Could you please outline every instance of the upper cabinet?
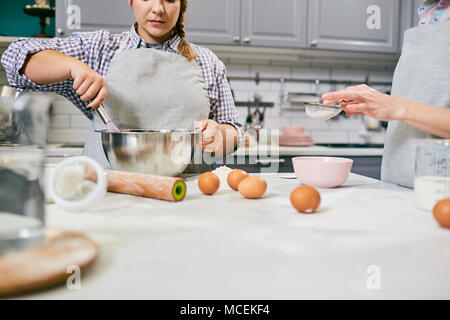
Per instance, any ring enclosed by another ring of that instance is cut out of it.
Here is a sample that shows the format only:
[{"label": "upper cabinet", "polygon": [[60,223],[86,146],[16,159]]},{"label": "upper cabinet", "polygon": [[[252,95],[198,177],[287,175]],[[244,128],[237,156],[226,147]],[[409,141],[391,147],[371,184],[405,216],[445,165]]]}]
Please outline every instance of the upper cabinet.
[{"label": "upper cabinet", "polygon": [[306,34],[307,0],[283,0],[282,6],[278,1],[268,0],[190,0],[185,23],[188,41],[211,44],[225,44],[297,48],[304,47],[306,40]]},{"label": "upper cabinet", "polygon": [[192,0],[189,1],[185,19],[186,39],[191,42],[198,43],[231,44],[238,44],[240,41],[240,17],[241,7],[240,0]]},{"label": "upper cabinet", "polygon": [[339,50],[396,53],[398,51],[400,27],[400,12],[401,0],[314,0],[309,2],[308,29],[308,46],[312,48]]},{"label": "upper cabinet", "polygon": [[[401,36],[403,30],[417,23],[417,15],[415,11],[422,0],[284,0],[280,1],[268,0],[189,0],[185,21],[186,37],[188,41],[200,44],[212,44],[290,48],[304,48],[369,52],[396,53],[400,50]],[[106,29],[112,32],[120,32],[127,31],[135,20],[133,11],[125,0],[116,1],[106,0],[62,0],[56,2],[56,35],[67,36],[76,31],[80,32]]]},{"label": "upper cabinet", "polygon": [[135,20],[133,11],[129,6],[127,1],[95,0],[58,0],[56,3],[56,17],[55,24],[57,36],[68,36],[74,32],[79,32],[94,31],[102,29],[106,29],[114,33],[118,33],[128,31]]},{"label": "upper cabinet", "polygon": [[284,47],[287,48],[297,48],[304,47],[306,43],[307,2],[303,0],[283,0],[281,5],[280,1],[267,0],[242,0],[242,33],[241,31],[242,42],[247,45],[258,46]]},{"label": "upper cabinet", "polygon": [[306,40],[306,34],[307,0],[283,0],[282,6],[278,1],[268,0],[190,0],[186,16],[186,40],[197,43],[243,45],[278,47],[291,48],[300,48],[305,46]]}]

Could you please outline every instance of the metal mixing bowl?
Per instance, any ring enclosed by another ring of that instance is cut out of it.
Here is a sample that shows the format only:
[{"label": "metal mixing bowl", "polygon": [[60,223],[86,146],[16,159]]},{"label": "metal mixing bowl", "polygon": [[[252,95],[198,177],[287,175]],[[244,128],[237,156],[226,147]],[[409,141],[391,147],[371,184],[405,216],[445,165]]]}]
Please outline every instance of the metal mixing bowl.
[{"label": "metal mixing bowl", "polygon": [[200,145],[201,133],[189,131],[173,130],[123,130],[119,133],[101,131],[101,136],[103,149],[113,169],[118,170],[166,176],[177,176],[183,172],[193,159],[198,162],[198,156],[200,150],[200,162],[201,160],[201,149]]}]

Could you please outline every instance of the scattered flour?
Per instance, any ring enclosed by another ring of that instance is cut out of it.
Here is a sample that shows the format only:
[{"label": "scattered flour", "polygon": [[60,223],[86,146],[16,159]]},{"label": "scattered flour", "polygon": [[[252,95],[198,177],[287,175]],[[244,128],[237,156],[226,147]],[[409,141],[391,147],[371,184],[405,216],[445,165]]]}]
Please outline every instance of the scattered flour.
[{"label": "scattered flour", "polygon": [[225,166],[221,166],[212,171],[212,173],[216,174],[219,178],[220,182],[220,185],[219,190],[225,189],[229,189],[227,182],[227,177],[228,175],[233,169],[230,168]]}]

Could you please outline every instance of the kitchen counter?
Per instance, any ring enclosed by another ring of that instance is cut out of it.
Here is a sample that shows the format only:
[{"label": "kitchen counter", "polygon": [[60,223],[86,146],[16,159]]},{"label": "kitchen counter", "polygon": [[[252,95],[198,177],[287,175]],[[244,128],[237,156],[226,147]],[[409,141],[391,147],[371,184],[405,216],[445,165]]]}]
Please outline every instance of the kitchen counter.
[{"label": "kitchen counter", "polygon": [[[354,148],[315,146],[298,147],[266,145],[258,145],[248,148],[240,147],[237,151],[229,156],[246,156],[269,155],[277,154],[280,156],[299,156],[303,155],[308,156],[308,155],[327,156],[382,156],[383,150],[382,148]],[[76,147],[63,147],[60,145],[50,145],[47,149],[47,153],[54,156],[73,155],[77,155],[81,154],[82,148]]]},{"label": "kitchen counter", "polygon": [[318,145],[301,147],[285,146],[258,145],[248,148],[241,147],[232,155],[240,156],[244,156],[246,155],[251,156],[273,154],[278,154],[280,156],[307,156],[311,155],[324,156],[382,156],[383,148],[346,148],[342,147],[338,148],[334,147],[316,146]]},{"label": "kitchen counter", "polygon": [[[439,227],[429,212],[420,211],[414,207],[412,190],[353,174],[343,186],[333,189],[319,189],[323,201],[317,214],[298,214],[290,205],[289,194],[299,184],[292,173],[264,174],[269,189],[262,199],[248,201],[224,185],[215,196],[206,196],[200,193],[196,185],[197,176],[187,179],[188,194],[184,202],[174,203],[119,194],[108,193],[106,198],[88,211],[76,213],[64,211],[54,204],[46,205],[48,227],[86,233],[101,245],[101,254],[97,262],[81,275],[81,290],[70,290],[63,286],[24,297],[36,299],[307,299],[407,299],[450,298],[450,231]],[[381,289],[374,289],[372,280],[379,275]]]}]

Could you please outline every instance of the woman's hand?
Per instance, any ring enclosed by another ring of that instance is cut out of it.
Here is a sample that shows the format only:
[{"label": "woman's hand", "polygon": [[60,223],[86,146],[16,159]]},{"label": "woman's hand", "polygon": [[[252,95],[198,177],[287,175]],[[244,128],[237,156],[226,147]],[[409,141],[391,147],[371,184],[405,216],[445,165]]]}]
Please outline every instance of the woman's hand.
[{"label": "woman's hand", "polygon": [[237,129],[233,126],[229,124],[219,124],[213,120],[203,120],[197,125],[196,130],[198,132],[202,132],[202,148],[204,151],[212,153],[216,157],[224,157],[229,153],[235,151],[238,141],[238,137],[239,135]]},{"label": "woman's hand", "polygon": [[74,79],[73,87],[76,92],[80,97],[81,100],[85,102],[94,99],[86,108],[96,108],[103,104],[106,98],[108,90],[106,81],[103,77],[84,63],[82,61],[76,60],[72,65],[70,72],[72,79]]},{"label": "woman's hand", "polygon": [[219,151],[223,146],[223,139],[222,132],[220,126],[216,121],[207,119],[209,120],[204,120],[200,122],[197,126],[196,131],[202,132],[202,138],[201,145],[203,150],[211,153]]},{"label": "woman's hand", "polygon": [[404,111],[402,105],[397,98],[382,93],[366,85],[361,85],[349,87],[341,91],[327,93],[322,96],[323,104],[330,104],[339,102],[342,108],[348,116],[359,115],[364,115],[383,121],[398,120],[402,118]]}]

